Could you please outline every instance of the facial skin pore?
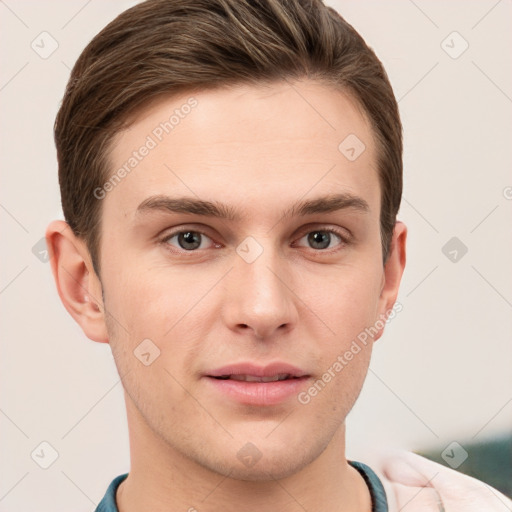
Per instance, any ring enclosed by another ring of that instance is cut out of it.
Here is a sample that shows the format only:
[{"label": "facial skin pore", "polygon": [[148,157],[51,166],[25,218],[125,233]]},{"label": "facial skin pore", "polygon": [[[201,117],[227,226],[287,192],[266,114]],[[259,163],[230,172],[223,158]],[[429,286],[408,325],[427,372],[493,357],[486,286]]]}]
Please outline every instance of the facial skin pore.
[{"label": "facial skin pore", "polygon": [[[225,365],[248,361],[263,367],[274,362],[290,363],[309,377],[302,380],[300,391],[307,391],[367,327],[372,326],[394,305],[405,262],[406,227],[397,221],[387,264],[383,265],[380,232],[380,188],[377,167],[377,150],[371,126],[352,96],[312,81],[257,86],[239,86],[160,99],[140,112],[131,126],[116,137],[110,156],[112,171],[120,168],[165,119],[193,96],[198,104],[158,141],[136,167],[102,199],[101,280],[95,275],[86,246],[62,221],[54,221],[46,231],[53,269],[62,302],[91,340],[109,343],[124,387],[130,436],[131,470],[117,492],[119,511],[188,511],[367,511],[371,509],[369,492],[360,474],[345,461],[345,419],[358,397],[366,375],[372,350],[372,340],[307,404],[300,403],[295,393],[273,405],[251,404],[224,394],[208,374]],[[171,211],[168,197],[207,201],[227,206],[235,219]],[[341,209],[300,215],[295,203],[344,194]],[[352,133],[365,144],[365,150],[352,162],[337,147]],[[134,353],[143,340],[150,340],[161,354],[147,367]],[[240,450],[260,456],[255,464],[245,464]],[[243,258],[240,246],[260,255],[250,262]]]}]

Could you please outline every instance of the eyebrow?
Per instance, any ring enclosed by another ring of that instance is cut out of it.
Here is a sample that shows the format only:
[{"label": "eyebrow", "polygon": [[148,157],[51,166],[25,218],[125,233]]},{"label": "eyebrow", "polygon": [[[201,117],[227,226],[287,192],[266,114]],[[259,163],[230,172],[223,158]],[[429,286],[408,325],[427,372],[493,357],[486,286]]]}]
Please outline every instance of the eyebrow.
[{"label": "eyebrow", "polygon": [[[137,215],[158,211],[173,213],[183,213],[224,219],[232,221],[238,221],[248,217],[232,206],[215,201],[202,200],[194,197],[173,197],[162,195],[155,195],[149,197],[140,203],[136,211]],[[283,218],[298,217],[321,213],[328,213],[343,210],[350,209],[365,213],[369,211],[369,204],[363,199],[350,193],[339,193],[315,198],[309,200],[299,201],[283,212]]]}]

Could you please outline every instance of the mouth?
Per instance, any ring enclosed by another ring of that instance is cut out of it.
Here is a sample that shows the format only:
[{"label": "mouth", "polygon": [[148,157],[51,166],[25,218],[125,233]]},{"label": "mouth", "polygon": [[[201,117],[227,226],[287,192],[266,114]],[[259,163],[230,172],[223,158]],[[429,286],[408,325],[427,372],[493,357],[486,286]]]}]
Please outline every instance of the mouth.
[{"label": "mouth", "polygon": [[211,383],[211,389],[215,396],[221,396],[223,401],[227,398],[245,405],[262,406],[269,406],[281,404],[295,396],[304,388],[311,375],[294,366],[284,363],[274,363],[263,367],[252,363],[243,363],[234,365],[228,365],[213,371],[206,375],[207,381]]},{"label": "mouth", "polygon": [[217,379],[224,380],[234,380],[248,382],[271,382],[289,380],[309,376],[306,372],[295,366],[284,362],[276,362],[263,366],[250,362],[245,362],[241,363],[227,365],[210,372],[207,376]]},{"label": "mouth", "polygon": [[247,382],[265,382],[263,383],[272,382],[283,381],[293,379],[298,379],[302,377],[297,377],[287,373],[283,373],[272,376],[266,376],[262,377],[254,375],[240,374],[232,375],[213,376],[211,377],[219,380],[231,380]]}]

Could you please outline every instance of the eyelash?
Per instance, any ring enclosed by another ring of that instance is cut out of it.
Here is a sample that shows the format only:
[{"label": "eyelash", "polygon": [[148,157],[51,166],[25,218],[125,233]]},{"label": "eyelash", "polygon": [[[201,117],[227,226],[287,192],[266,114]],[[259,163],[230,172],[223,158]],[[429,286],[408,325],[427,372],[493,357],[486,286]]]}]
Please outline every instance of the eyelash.
[{"label": "eyelash", "polygon": [[[327,227],[325,228],[317,228],[303,233],[299,238],[300,239],[309,234],[317,232],[328,233],[334,234],[340,238],[340,243],[336,248],[330,249],[319,249],[309,248],[313,251],[320,254],[331,254],[340,250],[344,247],[350,244],[350,238],[343,232],[334,228]],[[208,238],[215,243],[207,233],[199,229],[183,229],[182,229],[166,234],[164,238],[159,241],[166,247],[166,249],[174,254],[195,253],[199,252],[201,249],[188,250],[190,251],[172,246],[172,248],[168,243],[170,239],[177,235],[188,232],[197,233]]]}]

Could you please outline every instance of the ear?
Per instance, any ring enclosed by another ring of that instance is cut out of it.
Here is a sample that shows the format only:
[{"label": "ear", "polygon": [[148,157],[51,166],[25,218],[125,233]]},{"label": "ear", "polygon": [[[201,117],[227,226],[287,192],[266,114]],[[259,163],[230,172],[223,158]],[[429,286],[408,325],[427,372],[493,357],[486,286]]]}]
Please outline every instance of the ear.
[{"label": "ear", "polygon": [[105,343],[109,341],[106,327],[101,283],[94,270],[88,249],[84,241],[76,237],[67,223],[57,219],[49,224],[46,231],[46,241],[49,253],[52,271],[60,298],[65,308],[81,327],[87,337],[94,341]]},{"label": "ear", "polygon": [[[379,318],[383,319],[387,318],[387,314],[392,310],[397,298],[400,284],[406,262],[406,246],[407,228],[404,223],[397,221],[394,228],[389,255],[384,267],[381,290],[378,307]],[[374,341],[380,338],[384,331],[384,327],[374,336]]]}]

